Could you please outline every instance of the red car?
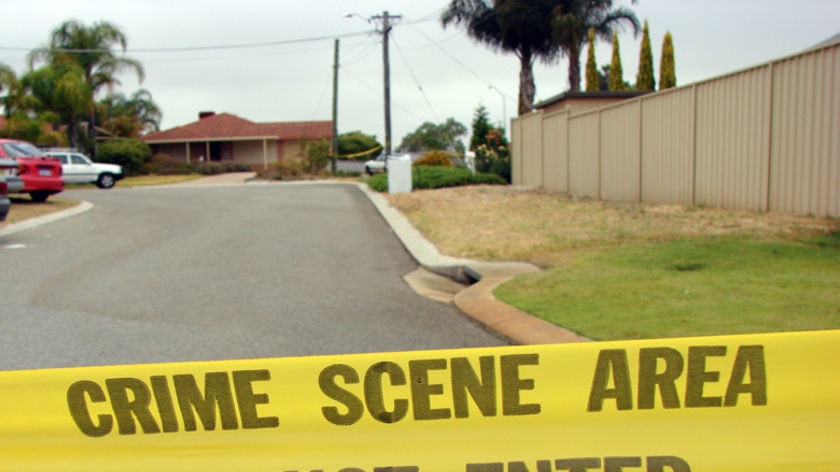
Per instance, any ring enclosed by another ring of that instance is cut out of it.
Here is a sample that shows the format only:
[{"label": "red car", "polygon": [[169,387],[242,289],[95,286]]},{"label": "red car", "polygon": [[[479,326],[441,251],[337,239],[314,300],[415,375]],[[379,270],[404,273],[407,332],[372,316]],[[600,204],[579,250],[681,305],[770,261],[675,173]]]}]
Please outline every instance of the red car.
[{"label": "red car", "polygon": [[18,163],[18,174],[23,183],[20,193],[28,193],[33,201],[40,202],[46,201],[49,196],[62,192],[64,188],[61,163],[56,159],[50,157],[30,143],[16,140],[0,139],[0,158],[12,159]]}]

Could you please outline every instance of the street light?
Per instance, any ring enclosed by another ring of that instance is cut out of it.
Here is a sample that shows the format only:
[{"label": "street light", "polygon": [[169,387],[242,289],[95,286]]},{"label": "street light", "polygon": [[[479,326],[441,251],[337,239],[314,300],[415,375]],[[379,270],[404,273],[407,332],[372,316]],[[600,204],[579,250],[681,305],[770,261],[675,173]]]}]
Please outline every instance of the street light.
[{"label": "street light", "polygon": [[505,135],[507,138],[507,134],[506,111],[506,100],[505,96],[498,88],[493,85],[489,85],[489,89],[495,90],[500,96],[502,100],[503,110],[503,118],[502,122]]}]

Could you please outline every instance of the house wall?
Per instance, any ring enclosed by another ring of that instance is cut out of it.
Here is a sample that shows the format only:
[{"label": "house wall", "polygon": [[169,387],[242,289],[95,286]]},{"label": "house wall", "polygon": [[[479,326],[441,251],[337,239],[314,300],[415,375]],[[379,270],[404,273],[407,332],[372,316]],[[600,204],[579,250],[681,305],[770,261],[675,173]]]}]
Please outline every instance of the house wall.
[{"label": "house wall", "polygon": [[739,210],[780,212],[792,214],[840,217],[840,41],[790,57],[699,83],[647,95],[588,112],[571,114],[536,112],[512,120],[513,184],[535,186],[604,199],[658,204],[707,205]]},{"label": "house wall", "polygon": [[246,164],[250,165],[255,168],[266,168],[272,166],[278,159],[278,145],[276,140],[265,141],[261,140],[259,141],[237,141],[233,142],[233,161],[237,163]]}]

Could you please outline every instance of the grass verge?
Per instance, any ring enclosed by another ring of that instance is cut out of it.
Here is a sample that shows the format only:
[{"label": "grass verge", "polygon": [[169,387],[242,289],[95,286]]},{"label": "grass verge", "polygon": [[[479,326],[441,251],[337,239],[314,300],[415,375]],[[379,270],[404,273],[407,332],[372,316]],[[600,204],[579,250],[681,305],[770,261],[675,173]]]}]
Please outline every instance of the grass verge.
[{"label": "grass verge", "polygon": [[5,221],[0,223],[0,227],[36,217],[64,210],[78,205],[80,202],[77,200],[59,196],[52,196],[45,202],[40,203],[32,201],[28,196],[9,196],[13,205]]},{"label": "grass verge", "polygon": [[579,200],[542,191],[510,187],[483,186],[421,191],[385,197],[445,254],[481,260],[528,261],[545,268],[544,272],[521,276],[497,288],[494,293],[501,301],[592,338],[604,340],[840,328],[840,220],[665,205],[656,206]]},{"label": "grass verge", "polygon": [[652,338],[839,328],[840,321],[840,250],[822,246],[712,238],[675,241],[579,251],[569,258],[568,263],[548,271],[519,277],[497,288],[495,295],[500,299],[525,311],[594,339],[603,340]]}]

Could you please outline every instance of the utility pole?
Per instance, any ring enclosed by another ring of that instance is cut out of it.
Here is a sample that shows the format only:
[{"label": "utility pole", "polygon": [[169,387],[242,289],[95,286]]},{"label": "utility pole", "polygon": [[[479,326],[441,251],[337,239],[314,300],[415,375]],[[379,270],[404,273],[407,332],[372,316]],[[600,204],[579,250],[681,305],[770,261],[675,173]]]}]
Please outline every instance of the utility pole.
[{"label": "utility pole", "polygon": [[382,21],[382,29],[380,32],[383,38],[383,69],[384,91],[384,106],[385,128],[385,142],[384,144],[386,159],[391,155],[392,142],[391,131],[390,80],[389,47],[389,34],[392,28],[391,23],[392,19],[397,20],[402,19],[401,15],[390,16],[387,10],[381,15],[372,16],[372,20],[377,21]]},{"label": "utility pole", "polygon": [[332,132],[331,155],[331,171],[334,176],[336,173],[336,157],[338,154],[338,127],[337,123],[338,117],[338,85],[339,63],[339,39],[336,37],[334,44],[333,89],[332,118]]}]

